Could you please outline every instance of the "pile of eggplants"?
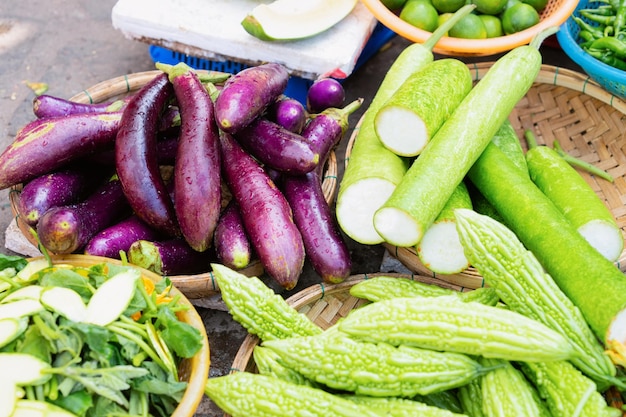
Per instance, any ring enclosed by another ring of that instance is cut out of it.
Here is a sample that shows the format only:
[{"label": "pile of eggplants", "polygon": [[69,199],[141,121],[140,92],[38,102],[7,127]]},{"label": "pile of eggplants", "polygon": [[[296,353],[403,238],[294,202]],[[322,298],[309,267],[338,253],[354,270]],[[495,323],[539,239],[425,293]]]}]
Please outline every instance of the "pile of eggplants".
[{"label": "pile of eggplants", "polygon": [[343,107],[344,95],[340,85],[335,80],[314,83],[307,92],[315,111],[284,94],[290,76],[286,68],[275,62],[247,68],[234,75],[196,71],[183,63],[174,66],[157,64],[161,72],[136,92],[118,101],[85,105],[49,95],[38,96],[32,104],[36,119],[19,130],[14,140],[0,155],[0,189],[22,185],[18,201],[19,216],[35,231],[39,244],[52,254],[82,253],[113,258],[127,257],[129,261],[167,276],[208,272],[210,263],[218,261],[234,269],[245,268],[256,257],[267,274],[287,290],[295,287],[307,258],[324,282],[337,283],[349,276],[351,268],[350,254],[322,190],[323,169],[329,155],[348,129],[348,117],[363,103],[361,98]]}]

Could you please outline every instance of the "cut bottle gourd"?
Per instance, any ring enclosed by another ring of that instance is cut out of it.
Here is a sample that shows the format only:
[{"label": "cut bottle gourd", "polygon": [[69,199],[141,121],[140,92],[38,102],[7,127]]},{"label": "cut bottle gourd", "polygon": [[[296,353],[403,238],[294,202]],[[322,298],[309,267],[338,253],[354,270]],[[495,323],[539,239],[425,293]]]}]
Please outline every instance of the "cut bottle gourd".
[{"label": "cut bottle gourd", "polygon": [[44,383],[52,377],[52,373],[46,373],[45,370],[51,368],[50,364],[30,354],[13,352],[4,352],[0,354],[0,367],[3,373],[3,379],[7,379],[19,386],[24,385],[36,385]]},{"label": "cut bottle gourd", "polygon": [[6,318],[0,320],[0,348],[10,343],[18,337],[25,331],[28,326],[28,318]]},{"label": "cut bottle gourd", "polygon": [[331,28],[345,18],[356,6],[358,0],[313,0],[309,1],[291,0],[277,0],[272,3],[259,5],[253,8],[241,23],[243,27],[248,33],[257,38],[265,41],[292,40],[307,38],[317,35]]},{"label": "cut bottle gourd", "polygon": [[35,400],[18,400],[16,404],[15,409],[11,417],[76,417],[76,415],[60,407],[48,402]]},{"label": "cut bottle gourd", "polygon": [[27,299],[22,299],[16,301],[0,304],[0,319],[11,318],[19,318],[36,314],[44,309],[43,305],[41,304],[39,300]]},{"label": "cut bottle gourd", "polygon": [[129,269],[115,275],[103,283],[94,294],[87,305],[85,321],[96,325],[105,326],[114,321],[125,311],[133,297],[140,274],[139,270],[133,269]]},{"label": "cut bottle gourd", "polygon": [[75,291],[69,288],[61,287],[51,287],[42,291],[40,301],[45,307],[58,313],[69,320],[76,322],[81,322],[85,320],[87,308],[80,295]]}]

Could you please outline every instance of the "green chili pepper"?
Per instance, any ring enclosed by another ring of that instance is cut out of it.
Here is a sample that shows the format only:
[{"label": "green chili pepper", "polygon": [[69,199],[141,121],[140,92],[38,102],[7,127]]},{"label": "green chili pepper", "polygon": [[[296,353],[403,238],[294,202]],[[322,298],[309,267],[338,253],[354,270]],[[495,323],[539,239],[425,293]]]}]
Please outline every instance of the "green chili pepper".
[{"label": "green chili pepper", "polygon": [[613,8],[609,5],[602,5],[604,6],[599,6],[596,8],[583,9],[579,10],[580,15],[590,14],[594,14],[606,16],[610,16],[615,15],[615,12]]},{"label": "green chili pepper", "polygon": [[589,32],[594,38],[600,38],[604,37],[604,33],[603,32],[600,28],[593,26],[577,16],[572,16],[573,20],[577,23],[581,30],[585,30]]},{"label": "green chili pepper", "polygon": [[[583,42],[591,42],[599,38],[595,38],[592,33],[586,30],[582,30],[579,32],[579,36]],[[581,46],[582,48],[582,43]]]},{"label": "green chili pepper", "polygon": [[620,59],[626,59],[626,42],[621,41],[615,37],[605,36],[605,37],[594,40],[591,44],[589,48],[595,50],[607,50]]},{"label": "green chili pepper", "polygon": [[608,65],[621,70],[626,70],[626,61],[622,60],[618,58],[614,55],[606,52],[589,49],[585,52],[602,62]]},{"label": "green chili pepper", "polygon": [[580,15],[588,19],[589,21],[598,23],[598,24],[606,26],[613,25],[616,18],[615,14],[608,15],[604,15],[595,13],[589,13],[581,10]]}]

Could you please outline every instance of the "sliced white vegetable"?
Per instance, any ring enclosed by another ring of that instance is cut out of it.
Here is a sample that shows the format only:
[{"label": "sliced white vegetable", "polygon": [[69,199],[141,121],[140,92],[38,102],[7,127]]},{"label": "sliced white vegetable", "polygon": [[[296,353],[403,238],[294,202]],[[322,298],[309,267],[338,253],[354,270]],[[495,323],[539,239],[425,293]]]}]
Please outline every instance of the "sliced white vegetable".
[{"label": "sliced white vegetable", "polygon": [[135,269],[129,269],[115,275],[103,283],[94,294],[88,303],[85,321],[92,324],[103,326],[107,325],[114,321],[125,311],[133,297],[136,287],[136,283],[140,276],[140,272]]},{"label": "sliced white vegetable", "polygon": [[29,262],[22,270],[17,273],[16,277],[21,280],[28,281],[32,275],[50,266],[47,260],[43,258],[39,258],[41,259],[36,259]]},{"label": "sliced white vegetable", "polygon": [[460,241],[456,228],[456,223],[452,220],[446,220],[434,223],[426,232],[417,248],[418,256],[425,267],[434,272],[441,274],[451,274],[458,273],[468,268],[469,264]]},{"label": "sliced white vegetable", "polygon": [[6,379],[10,380],[16,385],[36,385],[44,383],[51,378],[52,374],[43,372],[47,369],[51,368],[50,364],[30,354],[15,352],[2,352],[0,355],[0,369],[2,369],[2,379]]},{"label": "sliced white vegetable", "polygon": [[241,23],[246,31],[257,38],[265,40],[287,40],[307,38],[318,34],[327,30],[345,18],[356,6],[358,0],[277,0],[268,4],[260,4],[252,9],[252,10]]},{"label": "sliced white vegetable", "polygon": [[11,292],[5,297],[0,303],[5,303],[23,299],[39,300],[43,287],[39,285],[28,285]]},{"label": "sliced white vegetable", "polygon": [[578,232],[597,250],[605,257],[609,260],[615,262],[620,258],[624,247],[624,238],[620,229],[615,222],[601,219],[595,219],[584,224],[578,228]]},{"label": "sliced white vegetable", "polygon": [[70,288],[62,287],[50,287],[42,291],[40,301],[46,308],[53,311],[74,322],[83,322],[87,316],[87,307],[78,293]]},{"label": "sliced white vegetable", "polygon": [[75,417],[77,416],[60,407],[44,401],[30,400],[19,400],[16,405],[15,410],[11,417]]},{"label": "sliced white vegetable", "polygon": [[43,310],[44,308],[41,303],[37,300],[27,299],[23,299],[8,303],[0,304],[0,319],[11,318],[19,318],[32,315],[37,313]]},{"label": "sliced white vegetable", "polygon": [[8,417],[12,416],[16,407],[17,399],[17,390],[16,386],[14,382],[7,378],[0,378],[0,417]]},{"label": "sliced white vegetable", "polygon": [[10,343],[18,337],[27,329],[29,321],[28,318],[22,317],[24,318],[6,318],[0,320],[0,347],[3,347]]}]

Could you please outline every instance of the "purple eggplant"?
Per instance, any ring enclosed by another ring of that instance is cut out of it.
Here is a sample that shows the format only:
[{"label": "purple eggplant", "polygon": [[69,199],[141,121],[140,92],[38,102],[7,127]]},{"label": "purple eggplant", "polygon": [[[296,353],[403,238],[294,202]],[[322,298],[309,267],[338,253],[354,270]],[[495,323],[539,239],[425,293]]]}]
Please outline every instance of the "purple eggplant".
[{"label": "purple eggplant", "polygon": [[221,172],[218,128],[215,121],[213,102],[194,70],[182,63],[169,69],[169,78],[173,86],[181,117],[181,127],[174,169],[175,196],[174,201],[175,210],[181,232],[191,247],[200,252],[207,250],[212,243],[213,235],[221,211]]},{"label": "purple eggplant", "polygon": [[37,225],[37,234],[42,245],[50,252],[56,254],[67,254],[82,250],[91,238],[97,233],[130,214],[130,207],[123,192],[120,182],[115,178],[100,187],[81,202],[71,205],[54,207],[45,212],[41,217]]},{"label": "purple eggplant", "polygon": [[321,169],[331,150],[339,143],[349,126],[348,117],[361,106],[363,99],[359,98],[341,109],[337,108],[329,108],[314,116],[304,129],[301,135],[310,145],[314,152],[320,155],[320,163],[318,168]]},{"label": "purple eggplant", "polygon": [[289,73],[285,67],[277,63],[269,63],[247,68],[230,77],[224,84],[215,102],[215,113],[218,126],[224,131],[233,134],[249,124],[266,110],[268,106],[278,98],[286,89],[289,78]]},{"label": "purple eggplant", "polygon": [[120,127],[122,112],[101,114],[81,114],[34,120],[23,127],[18,131],[14,140],[0,155],[0,190],[22,183],[51,172],[72,162],[82,157],[108,149],[112,149],[115,145],[116,136]]},{"label": "purple eggplant", "polygon": [[41,216],[52,207],[74,204],[86,198],[105,178],[105,173],[98,167],[87,168],[74,166],[52,172],[33,179],[24,185],[19,195],[18,204],[18,210],[24,222],[32,227],[36,226]]},{"label": "purple eggplant", "polygon": [[118,100],[99,103],[81,103],[58,97],[44,94],[34,98],[33,103],[33,112],[37,118],[45,118],[63,116],[74,114],[95,113],[106,113],[122,111],[130,99],[130,96]]},{"label": "purple eggplant", "polygon": [[342,107],[345,99],[345,90],[340,82],[333,78],[322,78],[315,81],[308,89],[306,98],[307,108],[310,113],[318,113],[330,107],[338,108]]},{"label": "purple eggplant", "polygon": [[212,260],[207,251],[199,252],[190,247],[183,237],[179,237],[160,241],[138,240],[131,245],[128,251],[127,256],[130,263],[165,276],[188,274],[194,274],[209,271]]},{"label": "purple eggplant", "polygon": [[307,111],[299,100],[283,96],[270,105],[267,112],[267,118],[290,131],[299,134],[305,126],[308,116]]},{"label": "purple eggplant", "polygon": [[259,117],[236,134],[234,136],[244,149],[264,164],[278,171],[294,174],[303,174],[314,169],[320,163],[320,155],[314,151],[308,142],[300,135],[290,131],[264,117]]},{"label": "purple eggplant", "polygon": [[143,220],[158,231],[170,236],[179,236],[180,232],[173,203],[170,198],[159,168],[157,150],[157,136],[159,128],[160,117],[166,105],[173,96],[173,88],[166,73],[161,73],[155,77],[135,94],[123,112],[121,123],[115,145],[117,172],[125,194],[134,212]]},{"label": "purple eggplant", "polygon": [[245,228],[255,252],[268,275],[287,290],[291,289],[296,285],[304,264],[305,255],[302,237],[293,220],[291,209],[284,196],[272,181],[261,165],[237,143],[231,135],[221,132],[222,167],[225,181],[239,207]]},{"label": "purple eggplant", "polygon": [[217,258],[221,263],[231,268],[236,270],[244,268],[248,266],[251,259],[251,248],[249,238],[245,230],[240,210],[234,198],[228,204],[221,213],[214,235],[214,246]]},{"label": "purple eggplant", "polygon": [[155,240],[161,237],[158,233],[135,215],[132,215],[100,231],[90,239],[84,249],[86,255],[100,256],[116,259],[122,258],[120,252],[127,252],[132,244],[139,240]]}]

